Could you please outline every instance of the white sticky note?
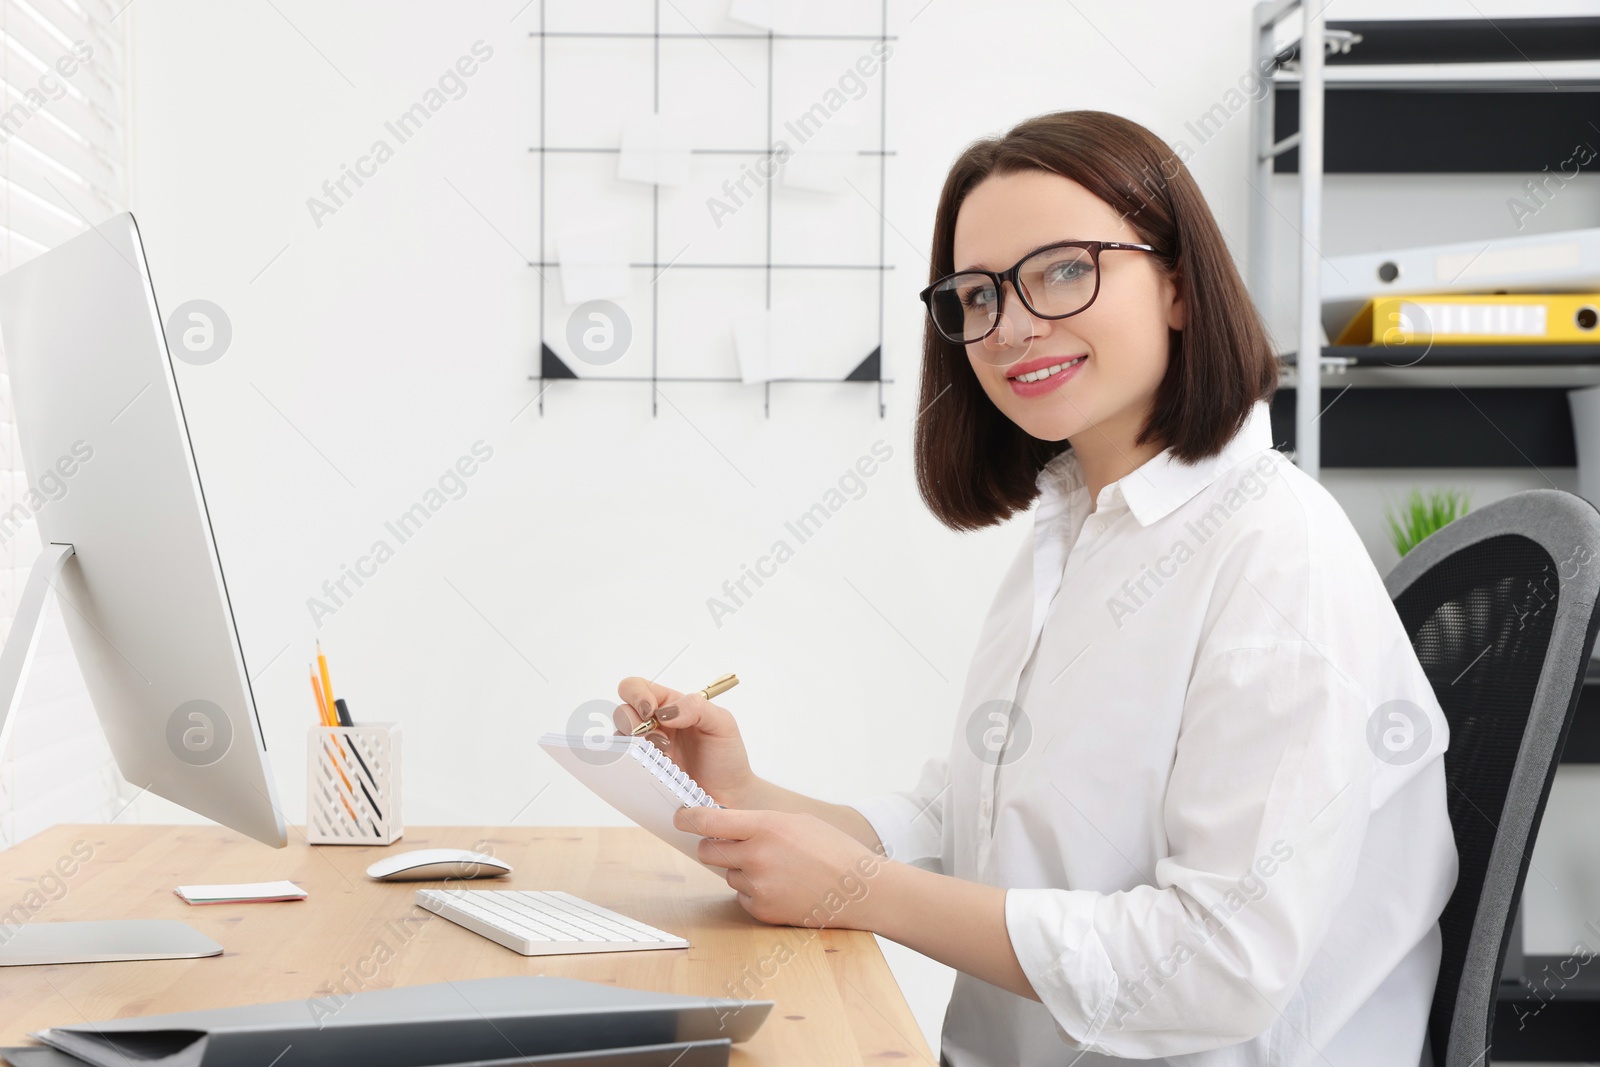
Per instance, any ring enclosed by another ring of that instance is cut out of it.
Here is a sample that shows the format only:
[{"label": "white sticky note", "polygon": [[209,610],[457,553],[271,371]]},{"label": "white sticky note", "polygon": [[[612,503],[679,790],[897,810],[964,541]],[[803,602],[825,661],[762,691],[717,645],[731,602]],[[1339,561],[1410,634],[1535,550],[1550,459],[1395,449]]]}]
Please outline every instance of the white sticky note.
[{"label": "white sticky note", "polygon": [[[794,129],[791,122],[784,132],[786,141],[793,153],[780,165],[779,184],[786,188],[836,194],[848,191],[847,178],[853,179],[859,172],[860,152],[865,143],[865,131],[861,126],[834,118],[814,130]],[[808,134],[803,142],[799,136],[800,132]]]},{"label": "white sticky note", "polygon": [[621,142],[617,175],[618,179],[676,187],[686,185],[689,177],[693,127],[689,121],[678,117],[658,114],[642,114],[625,120]]},{"label": "white sticky note", "polygon": [[838,346],[824,316],[812,308],[789,304],[764,311],[733,317],[731,321],[742,381],[747,384],[789,378],[808,377],[814,372],[817,354]]},{"label": "white sticky note", "polygon": [[175,892],[188,903],[194,904],[285,901],[305,899],[307,895],[304,890],[290,880],[256,883],[195,885],[177,887]]},{"label": "white sticky note", "polygon": [[796,32],[798,12],[795,0],[731,0],[727,18],[761,29],[777,33]]},{"label": "white sticky note", "polygon": [[624,221],[594,222],[572,221],[558,229],[556,236],[557,256],[564,302],[573,305],[596,299],[625,299],[631,295],[631,273],[628,266],[628,229]]}]

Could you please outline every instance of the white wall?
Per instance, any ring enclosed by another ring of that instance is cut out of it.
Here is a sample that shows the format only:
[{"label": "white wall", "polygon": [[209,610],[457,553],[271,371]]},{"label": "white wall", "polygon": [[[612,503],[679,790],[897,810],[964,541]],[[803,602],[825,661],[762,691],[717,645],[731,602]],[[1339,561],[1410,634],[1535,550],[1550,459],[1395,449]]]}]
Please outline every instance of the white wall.
[{"label": "white wall", "polygon": [[[233,348],[215,365],[177,369],[275,768],[292,819],[303,814],[304,730],[313,720],[304,664],[318,635],[357,717],[404,722],[410,823],[610,823],[610,813],[533,749],[533,739],[634,672],[690,689],[729,669],[744,681],[730,696],[760,770],[778,782],[836,799],[909,784],[923,758],[946,747],[969,651],[997,579],[1025,526],[957,537],[928,517],[913,491],[909,433],[931,212],[947,165],[968,141],[1041,111],[1087,106],[1123,112],[1171,140],[1248,68],[1249,3],[894,2],[898,41],[890,66],[889,275],[889,416],[879,419],[871,387],[776,387],[768,419],[757,391],[731,386],[671,386],[655,419],[643,385],[555,385],[535,411],[536,277],[523,261],[537,253],[535,161],[537,10],[520,0],[342,5],[144,0],[132,8],[136,137],[134,199],[163,307],[200,297],[222,305],[234,324]],[[461,100],[452,102],[337,214],[314,226],[305,202],[479,38],[495,49]],[[895,457],[736,617],[714,626],[705,604],[880,437]],[[317,633],[305,604],[479,439],[495,457]],[[1548,821],[1574,849],[1537,862],[1575,875],[1530,883],[1532,949],[1563,950],[1595,898],[1573,776],[1564,772]],[[1383,569],[1394,559],[1381,539],[1381,494],[1435,482],[1473,487],[1477,503],[1544,482],[1537,472],[1329,472]],[[1246,117],[1242,113],[1190,161],[1236,252],[1246,247]],[[950,974],[895,949],[894,961],[934,1042]],[[1443,1],[1382,14],[1522,15],[1526,4]],[[1382,245],[1387,232],[1352,219],[1329,229],[1334,252]],[[1437,229],[1497,232],[1464,210]],[[1492,187],[1462,194],[1486,214],[1499,203]],[[1329,18],[1374,14],[1379,6],[1334,3]],[[177,818],[163,803],[144,799],[140,818]],[[673,4],[707,27],[712,5]],[[1330,179],[1330,213],[1348,198]],[[1279,209],[1294,218],[1292,195],[1279,188]],[[1571,471],[1544,473],[1570,487]]]}]

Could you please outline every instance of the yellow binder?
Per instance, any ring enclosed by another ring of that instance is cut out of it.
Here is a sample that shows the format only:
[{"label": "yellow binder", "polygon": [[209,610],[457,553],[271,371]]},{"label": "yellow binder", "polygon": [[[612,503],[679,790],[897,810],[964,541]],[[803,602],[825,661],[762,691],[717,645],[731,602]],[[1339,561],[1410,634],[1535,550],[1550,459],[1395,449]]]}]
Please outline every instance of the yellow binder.
[{"label": "yellow binder", "polygon": [[1370,300],[1337,337],[1336,345],[1396,344],[1430,340],[1435,343],[1510,344],[1543,343],[1600,343],[1600,293],[1532,293],[1465,295],[1422,295],[1381,297]]}]

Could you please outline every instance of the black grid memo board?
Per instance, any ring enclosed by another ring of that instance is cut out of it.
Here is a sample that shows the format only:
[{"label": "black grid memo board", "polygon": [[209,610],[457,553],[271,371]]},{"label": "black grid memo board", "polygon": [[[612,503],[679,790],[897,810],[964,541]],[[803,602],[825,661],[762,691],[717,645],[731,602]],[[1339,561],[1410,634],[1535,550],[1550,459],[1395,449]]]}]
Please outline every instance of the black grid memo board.
[{"label": "black grid memo board", "polygon": [[543,269],[560,267],[558,262],[546,260],[548,195],[547,160],[556,155],[617,155],[620,147],[549,144],[547,139],[548,43],[553,40],[619,41],[632,39],[652,42],[653,109],[659,114],[661,98],[661,45],[664,40],[701,40],[715,48],[715,41],[764,41],[766,62],[766,147],[691,147],[690,156],[767,157],[775,153],[774,116],[775,45],[781,42],[877,42],[881,48],[896,39],[888,34],[888,0],[880,0],[878,34],[783,33],[755,30],[735,32],[662,32],[660,0],[654,0],[651,32],[549,30],[546,21],[548,0],[540,0],[539,28],[529,34],[539,43],[539,143],[528,149],[539,157],[539,260],[529,265],[539,270],[539,359],[537,375],[539,413],[544,414],[545,394],[553,381],[650,383],[652,416],[658,413],[657,383],[741,383],[739,376],[671,375],[660,373],[659,279],[668,270],[758,271],[765,275],[765,308],[771,310],[774,271],[847,272],[876,279],[876,343],[843,378],[775,378],[761,383],[764,412],[770,415],[772,385],[851,382],[875,384],[880,418],[885,414],[884,386],[894,381],[884,376],[882,357],[885,309],[885,273],[894,268],[886,260],[886,159],[893,154],[887,147],[887,61],[878,67],[877,148],[861,148],[856,154],[876,159],[877,203],[868,203],[877,217],[877,256],[873,263],[774,262],[772,226],[776,173],[763,185],[766,217],[764,256],[760,262],[661,262],[661,190],[657,183],[650,186],[651,254],[648,262],[629,261],[629,270],[650,270],[649,374],[581,376],[549,346],[546,308],[550,281]]}]

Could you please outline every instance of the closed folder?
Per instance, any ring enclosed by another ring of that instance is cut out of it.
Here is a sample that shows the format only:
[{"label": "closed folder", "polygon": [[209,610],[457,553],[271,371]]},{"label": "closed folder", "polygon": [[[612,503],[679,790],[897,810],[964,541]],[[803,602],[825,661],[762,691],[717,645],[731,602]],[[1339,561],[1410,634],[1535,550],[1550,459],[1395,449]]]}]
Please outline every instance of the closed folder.
[{"label": "closed folder", "polygon": [[1424,341],[1471,344],[1600,343],[1600,292],[1576,293],[1456,295],[1426,295],[1370,299],[1337,337],[1336,345],[1403,344]]},{"label": "closed folder", "polygon": [[[264,1004],[60,1026],[30,1035],[95,1067],[212,1067],[272,1063],[292,1046],[295,1067],[344,1067],[349,1064],[380,1064],[391,1067],[477,1063],[567,1063],[585,1063],[576,1053],[641,1049],[649,1046],[748,1040],[768,1014],[774,1002],[662,994],[549,976],[504,976],[368,991]],[[704,1063],[703,1053],[727,1055],[725,1046],[706,1049],[686,1062]]]},{"label": "closed folder", "polygon": [[1398,296],[1505,292],[1528,293],[1577,292],[1600,288],[1600,227],[1568,231],[1369,252],[1332,257],[1319,273],[1323,324],[1330,338],[1371,298]]},{"label": "closed folder", "polygon": [[[626,1048],[593,1050],[469,1061],[449,1064],[437,1064],[430,1067],[728,1067],[731,1043],[725,1038],[717,1040],[682,1042]],[[84,1061],[45,1046],[21,1048],[0,1048],[0,1058],[11,1067],[84,1067]],[[140,1067],[139,1062],[129,1060],[121,1067]]]}]

